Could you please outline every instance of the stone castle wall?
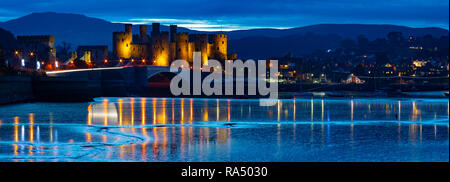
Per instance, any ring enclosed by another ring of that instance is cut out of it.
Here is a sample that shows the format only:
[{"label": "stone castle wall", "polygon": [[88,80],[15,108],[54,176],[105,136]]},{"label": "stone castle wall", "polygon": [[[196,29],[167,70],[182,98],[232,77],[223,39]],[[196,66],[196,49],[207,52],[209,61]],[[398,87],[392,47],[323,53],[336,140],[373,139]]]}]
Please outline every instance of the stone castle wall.
[{"label": "stone castle wall", "polygon": [[125,24],[125,32],[113,32],[113,50],[114,58],[127,59],[146,59],[148,60],[147,64],[151,64],[159,66],[169,66],[171,62],[178,59],[182,59],[191,62],[193,61],[193,52],[201,52],[202,63],[206,64],[208,59],[214,59],[223,61],[227,59],[227,34],[199,34],[177,33],[177,25],[170,25],[170,32],[164,31],[160,31],[160,23],[152,23],[152,29],[151,36],[147,36],[147,29],[145,25],[139,26],[140,35],[132,35],[132,24]]}]

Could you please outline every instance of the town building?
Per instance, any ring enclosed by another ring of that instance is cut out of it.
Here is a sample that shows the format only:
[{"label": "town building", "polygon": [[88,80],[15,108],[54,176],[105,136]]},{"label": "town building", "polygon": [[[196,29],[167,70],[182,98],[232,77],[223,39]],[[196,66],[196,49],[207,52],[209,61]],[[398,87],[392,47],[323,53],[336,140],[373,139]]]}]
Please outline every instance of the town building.
[{"label": "town building", "polygon": [[95,67],[95,65],[100,65],[104,63],[105,62],[103,61],[108,59],[108,46],[78,46],[77,51],[77,55],[89,55],[89,61],[92,61],[92,63]]},{"label": "town building", "polygon": [[18,49],[14,53],[16,61],[12,64],[28,68],[37,69],[45,68],[43,67],[48,64],[53,64],[56,60],[56,51],[54,47],[55,37],[51,35],[41,35],[37,36],[17,36],[18,45]]}]

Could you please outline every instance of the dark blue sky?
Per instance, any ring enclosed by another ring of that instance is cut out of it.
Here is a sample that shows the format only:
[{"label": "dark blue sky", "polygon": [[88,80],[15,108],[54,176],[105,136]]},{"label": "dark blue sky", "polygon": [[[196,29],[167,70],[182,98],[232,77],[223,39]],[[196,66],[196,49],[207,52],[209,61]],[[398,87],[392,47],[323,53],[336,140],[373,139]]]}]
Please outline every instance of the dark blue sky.
[{"label": "dark blue sky", "polygon": [[46,12],[75,13],[103,19],[114,22],[148,23],[156,21],[166,24],[179,24],[186,27],[199,30],[226,30],[271,27],[276,28],[288,28],[323,23],[350,23],[373,24],[389,24],[404,25],[414,27],[436,27],[449,28],[449,0],[307,0],[230,0],[222,1],[200,0],[79,0],[0,0],[0,21],[5,21],[29,14],[33,12]]}]

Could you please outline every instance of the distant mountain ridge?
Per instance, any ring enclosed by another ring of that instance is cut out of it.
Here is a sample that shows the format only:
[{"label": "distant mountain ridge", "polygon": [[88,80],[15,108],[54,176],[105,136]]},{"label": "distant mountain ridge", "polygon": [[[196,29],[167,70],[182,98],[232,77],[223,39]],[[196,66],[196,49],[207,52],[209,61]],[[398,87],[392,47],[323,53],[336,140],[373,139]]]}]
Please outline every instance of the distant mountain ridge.
[{"label": "distant mountain ridge", "polygon": [[[75,14],[71,14],[48,12],[43,13],[34,13],[15,19],[6,22],[0,23],[0,27],[10,31],[15,35],[54,35],[56,40],[56,45],[64,41],[71,43],[76,46],[79,45],[105,45],[112,46],[112,32],[120,31],[124,31],[124,26],[120,23],[112,23],[101,19],[88,17],[83,15]],[[168,30],[168,26],[161,26],[161,30]],[[138,33],[139,29],[135,26],[133,32]],[[183,28],[178,28],[182,31],[187,31]],[[151,25],[149,29],[151,30]]]},{"label": "distant mountain ridge", "polygon": [[[378,38],[384,38],[389,32],[396,31],[401,32],[405,36],[422,36],[430,33],[433,37],[448,36],[450,32],[445,29],[433,27],[427,28],[414,28],[403,26],[392,25],[340,24],[318,24],[309,26],[287,29],[261,29],[239,30],[227,32],[229,41],[228,46],[229,52],[235,52],[244,57],[265,58],[268,56],[280,56],[288,51],[297,54],[305,54],[318,49],[333,48],[341,39],[348,38],[353,39],[362,34],[371,40]],[[122,23],[113,23],[100,19],[77,14],[71,14],[48,12],[43,13],[34,13],[15,19],[0,23],[0,28],[6,29],[16,35],[54,35],[56,40],[56,44],[66,41],[76,46],[81,45],[108,45],[111,50],[112,40],[112,32],[119,31],[125,31]],[[203,32],[187,29],[182,27],[178,27],[179,32],[202,33],[219,33],[217,32]],[[168,26],[161,25],[161,30],[168,31]],[[318,35],[311,38],[306,37],[311,34]],[[134,27],[133,32],[138,33],[138,28]],[[148,32],[150,35],[151,27],[149,24]]]},{"label": "distant mountain ridge", "polygon": [[335,34],[340,36],[344,38],[355,38],[359,35],[365,35],[368,39],[372,40],[377,38],[381,38],[385,37],[388,33],[393,31],[400,32],[405,36],[413,35],[414,36],[423,36],[427,34],[431,34],[432,36],[439,37],[444,35],[448,36],[449,31],[445,29],[435,27],[421,28],[414,28],[403,26],[384,24],[386,25],[376,24],[317,24],[313,25],[288,29],[262,29],[242,30],[238,30],[230,32],[230,36],[234,39],[238,39],[246,37],[250,35],[256,36],[279,37],[287,36],[292,35],[305,34],[309,32],[316,34],[321,34],[325,35],[330,34]]}]

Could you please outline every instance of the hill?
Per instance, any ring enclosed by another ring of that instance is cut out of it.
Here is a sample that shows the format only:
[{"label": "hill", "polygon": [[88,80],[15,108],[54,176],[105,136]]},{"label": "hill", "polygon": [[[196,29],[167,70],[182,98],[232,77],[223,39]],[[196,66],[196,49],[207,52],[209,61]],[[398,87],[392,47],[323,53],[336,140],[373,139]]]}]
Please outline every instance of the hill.
[{"label": "hill", "polygon": [[401,32],[405,36],[422,36],[428,34],[432,35],[434,37],[439,37],[444,35],[448,36],[449,31],[445,29],[433,27],[427,28],[413,28],[404,26],[390,25],[362,24],[318,24],[309,26],[287,29],[262,29],[240,30],[230,32],[229,35],[234,39],[238,39],[250,36],[280,37],[292,35],[304,35],[309,32],[316,34],[328,35],[329,34],[335,34],[340,36],[344,38],[350,38],[354,39],[359,35],[364,35],[370,40],[378,38],[383,38],[390,32]]},{"label": "hill", "polygon": [[[101,19],[88,17],[83,15],[75,14],[56,13],[50,12],[43,13],[34,13],[15,19],[0,24],[1,27],[12,32],[16,35],[54,35],[55,37],[56,45],[63,41],[68,42],[76,46],[79,45],[105,45],[112,46],[112,32],[120,31],[124,31],[123,24],[117,23],[112,23]],[[162,26],[160,30],[168,30],[168,26]],[[138,33],[139,29],[136,27],[132,27],[134,28],[133,32]],[[152,31],[150,26],[148,31]]]},{"label": "hill", "polygon": [[17,43],[16,42],[14,35],[10,32],[1,28],[0,29],[0,48],[3,50],[7,50],[5,51],[11,50],[15,47]]},{"label": "hill", "polygon": [[[359,35],[364,35],[371,40],[378,38],[385,38],[388,33],[395,31],[400,32],[405,36],[422,36],[430,33],[433,37],[448,36],[450,32],[445,29],[433,27],[427,28],[413,28],[404,26],[390,25],[356,24],[318,24],[314,25],[287,29],[260,29],[240,30],[227,32],[229,41],[228,45],[229,53],[234,52],[238,54],[240,58],[252,58],[254,59],[281,56],[289,52],[295,55],[310,53],[315,50],[332,48],[339,45],[340,40],[347,38],[355,39]],[[15,19],[0,23],[0,27],[10,31],[15,35],[54,35],[56,40],[56,44],[66,41],[74,45],[108,45],[111,51],[112,39],[112,32],[119,31],[123,31],[123,24],[117,23],[113,23],[100,19],[77,14],[71,14],[47,12],[43,13],[34,13]],[[179,27],[179,31],[183,32],[200,33],[219,33],[217,32],[201,32]],[[168,26],[161,25],[161,30],[168,31]],[[138,34],[138,28],[134,26],[133,31]],[[151,32],[151,24],[147,30]]]}]

